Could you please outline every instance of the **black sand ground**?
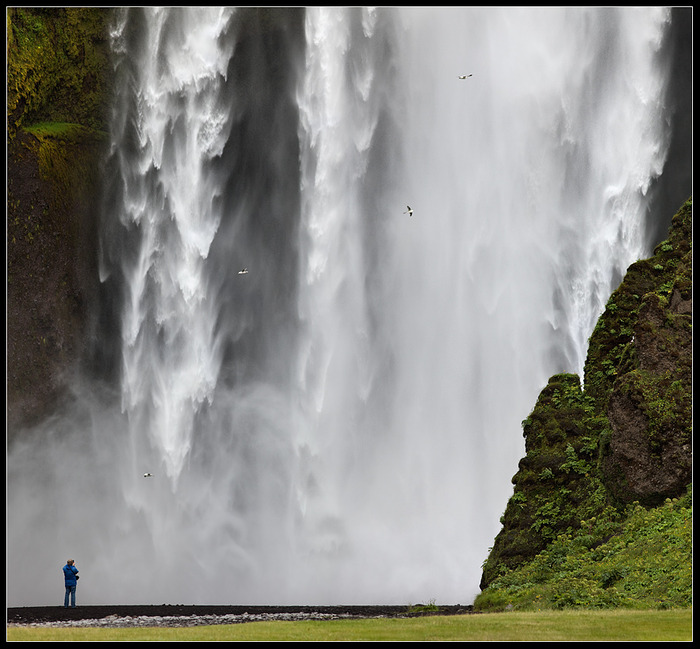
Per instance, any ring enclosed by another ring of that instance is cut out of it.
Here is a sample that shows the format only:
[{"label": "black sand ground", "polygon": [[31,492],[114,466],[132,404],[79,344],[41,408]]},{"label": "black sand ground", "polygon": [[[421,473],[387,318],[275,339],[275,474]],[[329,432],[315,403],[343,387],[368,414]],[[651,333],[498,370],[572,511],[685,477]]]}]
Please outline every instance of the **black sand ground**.
[{"label": "black sand ground", "polygon": [[163,605],[105,605],[101,606],[81,606],[66,609],[61,606],[23,607],[7,608],[7,624],[21,624],[44,623],[99,619],[110,617],[145,617],[160,618],[178,616],[227,616],[248,614],[250,616],[288,614],[312,615],[317,614],[362,618],[383,617],[409,617],[428,614],[449,615],[471,613],[472,606],[457,605],[430,607],[429,611],[422,611],[406,606],[235,606]]}]

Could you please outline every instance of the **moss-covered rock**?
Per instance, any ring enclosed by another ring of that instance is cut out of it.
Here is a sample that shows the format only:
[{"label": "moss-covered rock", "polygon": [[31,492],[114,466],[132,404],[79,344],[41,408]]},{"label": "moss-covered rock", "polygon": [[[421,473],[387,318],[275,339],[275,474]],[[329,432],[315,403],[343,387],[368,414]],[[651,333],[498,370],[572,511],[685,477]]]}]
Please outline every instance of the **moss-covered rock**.
[{"label": "moss-covered rock", "polygon": [[661,506],[648,509],[636,503],[629,505],[623,512],[605,511],[599,516],[582,522],[578,533],[561,535],[532,560],[497,577],[474,601],[474,611],[531,610],[574,608],[609,608],[613,607],[657,609],[692,606],[692,494],[689,489],[681,498],[666,500]]},{"label": "moss-covered rock", "polygon": [[[646,505],[657,505],[684,492],[692,476],[692,204],[689,200],[674,217],[670,237],[656,248],[654,257],[646,265],[638,264],[631,268],[621,286],[611,299],[613,304],[617,294],[629,294],[628,283],[637,287],[645,281],[637,275],[656,277],[656,286],[642,296],[636,313],[626,361],[618,366],[615,379],[607,397],[607,415],[611,425],[611,436],[602,456],[602,468],[606,485],[612,494],[623,503],[638,501]],[[598,341],[592,336],[591,347]]]},{"label": "moss-covered rock", "polygon": [[[673,217],[669,237],[655,248],[653,257],[635,262],[629,267],[621,285],[614,291],[589,340],[589,346],[584,369],[585,394],[595,399],[601,409],[605,409],[614,384],[618,377],[640,366],[663,362],[664,352],[654,354],[655,344],[663,344],[651,329],[652,323],[644,314],[640,315],[643,305],[648,310],[653,296],[672,301],[661,310],[688,317],[683,321],[689,328],[692,309],[692,201],[689,200]],[[679,358],[687,356],[686,364],[691,362],[683,340],[681,344],[682,352],[673,354],[666,364],[675,366]]]},{"label": "moss-covered rock", "polygon": [[485,588],[496,577],[532,559],[560,535],[579,529],[580,521],[600,513],[610,502],[602,481],[598,463],[600,439],[609,434],[607,419],[599,415],[595,408],[595,402],[583,393],[578,374],[561,374],[551,378],[540,394],[536,405],[529,417],[523,423],[526,452],[513,479],[514,493],[507,505],[502,521],[503,526],[484,565],[481,587]]},{"label": "moss-covered rock", "polygon": [[652,508],[685,493],[692,479],[692,203],[690,199],[673,218],[669,238],[657,246],[652,258],[632,264],[618,289],[613,293],[590,338],[582,389],[578,375],[565,374],[553,376],[540,394],[532,413],[523,423],[526,452],[513,479],[514,491],[502,519],[503,525],[484,564],[481,584],[482,590],[514,570],[522,569],[564,535],[584,535],[592,547],[605,542],[623,520],[624,508],[633,501]]},{"label": "moss-covered rock", "polygon": [[8,132],[11,139],[18,128],[40,122],[73,122],[98,130],[105,130],[110,93],[111,73],[107,35],[107,24],[111,10],[103,8],[48,8],[16,7],[7,9],[7,94]]}]

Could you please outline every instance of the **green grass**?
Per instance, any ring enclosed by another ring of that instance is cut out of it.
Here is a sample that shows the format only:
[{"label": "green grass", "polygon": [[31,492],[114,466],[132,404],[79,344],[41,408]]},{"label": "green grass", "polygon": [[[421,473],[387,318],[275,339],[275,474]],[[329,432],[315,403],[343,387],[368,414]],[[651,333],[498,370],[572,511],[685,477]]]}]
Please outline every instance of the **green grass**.
[{"label": "green grass", "polygon": [[47,628],[11,627],[7,629],[7,641],[310,641],[606,641],[692,641],[692,608],[665,610],[607,610],[601,611],[579,610],[493,613],[447,616],[430,616],[417,618],[319,621],[279,621],[182,628]]}]

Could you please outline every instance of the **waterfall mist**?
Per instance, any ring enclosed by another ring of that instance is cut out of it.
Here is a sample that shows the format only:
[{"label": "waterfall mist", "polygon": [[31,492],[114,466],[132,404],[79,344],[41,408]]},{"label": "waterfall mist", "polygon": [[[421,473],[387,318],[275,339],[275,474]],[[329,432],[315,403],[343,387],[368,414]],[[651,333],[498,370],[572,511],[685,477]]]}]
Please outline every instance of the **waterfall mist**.
[{"label": "waterfall mist", "polygon": [[116,84],[100,246],[100,277],[106,297],[94,321],[110,321],[116,336],[96,331],[93,358],[114,359],[113,380],[79,377],[65,411],[18,437],[8,455],[8,596],[10,605],[50,604],[61,595],[60,566],[70,555],[81,571],[78,603],[355,604],[472,603],[524,449],[521,426],[552,373],[582,371],[589,334],[629,263],[643,256],[649,187],[663,172],[671,130],[663,112],[668,73],[659,54],[671,14],[660,8],[508,9],[243,9],[219,8],[119,9],[111,34]]}]

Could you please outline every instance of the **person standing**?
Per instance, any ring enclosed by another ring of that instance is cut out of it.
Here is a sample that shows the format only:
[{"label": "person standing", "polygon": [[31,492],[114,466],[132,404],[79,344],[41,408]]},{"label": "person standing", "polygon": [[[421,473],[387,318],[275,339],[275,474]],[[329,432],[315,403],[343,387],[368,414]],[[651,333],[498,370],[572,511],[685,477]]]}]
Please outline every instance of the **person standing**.
[{"label": "person standing", "polygon": [[63,568],[65,587],[64,607],[68,609],[69,603],[69,594],[71,601],[71,607],[76,607],[76,590],[78,575],[78,570],[73,559],[68,559],[66,564]]}]

